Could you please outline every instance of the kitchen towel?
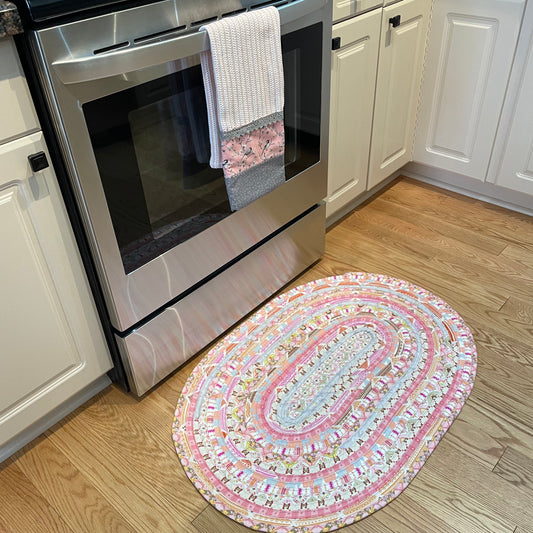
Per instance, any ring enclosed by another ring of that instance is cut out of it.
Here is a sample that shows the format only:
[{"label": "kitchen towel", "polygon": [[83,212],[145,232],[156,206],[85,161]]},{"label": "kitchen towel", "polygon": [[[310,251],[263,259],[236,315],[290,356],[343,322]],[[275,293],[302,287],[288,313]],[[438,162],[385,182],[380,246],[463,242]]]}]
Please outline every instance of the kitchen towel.
[{"label": "kitchen towel", "polygon": [[201,53],[201,63],[207,104],[211,151],[210,166],[223,169],[231,210],[239,209],[284,183],[284,126],[283,122],[284,86],[279,13],[275,7],[267,7],[216,21],[202,27],[209,34],[210,50]]}]

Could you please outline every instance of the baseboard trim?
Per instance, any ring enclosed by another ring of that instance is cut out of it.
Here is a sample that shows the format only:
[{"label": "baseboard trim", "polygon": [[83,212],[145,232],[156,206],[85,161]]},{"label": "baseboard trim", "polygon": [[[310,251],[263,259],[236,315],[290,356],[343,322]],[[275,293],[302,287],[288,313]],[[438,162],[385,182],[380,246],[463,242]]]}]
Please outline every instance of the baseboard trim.
[{"label": "baseboard trim", "polygon": [[93,382],[33,424],[5,443],[0,449],[0,463],[29,443],[49,428],[111,384],[111,381],[106,374]]},{"label": "baseboard trim", "polygon": [[527,215],[533,216],[533,196],[521,193],[500,187],[493,184],[479,181],[471,178],[417,163],[409,163],[401,170],[399,174],[448,190],[495,205]]}]

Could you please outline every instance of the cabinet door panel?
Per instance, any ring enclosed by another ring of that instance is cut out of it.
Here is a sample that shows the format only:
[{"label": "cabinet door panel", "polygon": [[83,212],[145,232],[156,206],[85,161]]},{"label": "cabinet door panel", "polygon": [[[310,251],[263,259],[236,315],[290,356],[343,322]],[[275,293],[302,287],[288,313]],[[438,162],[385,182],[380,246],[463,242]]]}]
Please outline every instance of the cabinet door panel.
[{"label": "cabinet door panel", "polygon": [[435,3],[419,111],[419,116],[413,155],[415,161],[462,174],[481,180],[485,179],[507,85],[523,10],[524,2],[504,0],[442,0]]},{"label": "cabinet door panel", "polygon": [[58,296],[29,215],[24,182],[14,181],[0,187],[0,248],[2,252],[2,278],[0,282],[0,300],[2,307],[0,315],[0,336],[2,340],[2,371],[0,375],[0,422],[7,409],[11,408],[39,388],[73,369],[81,363]]},{"label": "cabinet door panel", "polygon": [[[376,99],[368,184],[369,189],[376,185],[400,168],[411,159],[412,147],[424,52],[430,3],[425,0],[405,0],[383,9],[383,14]],[[394,28],[389,20],[399,15],[401,24]]]},{"label": "cabinet door panel", "polygon": [[366,190],[370,142],[381,19],[381,9],[334,26],[333,37],[341,37],[342,48],[333,52],[332,67],[330,138],[327,215],[331,215]]},{"label": "cabinet door panel", "polygon": [[48,168],[36,174],[32,173],[27,158],[31,154],[47,150],[40,132],[0,145],[0,247],[1,253],[0,306],[0,336],[2,340],[0,382],[0,446],[111,369],[111,361],[79,254],[52,169]]},{"label": "cabinet door panel", "polygon": [[500,168],[496,178],[495,184],[531,195],[533,195],[533,102],[532,98],[533,92],[533,39],[530,43],[529,53],[523,76],[514,114],[506,144]]}]

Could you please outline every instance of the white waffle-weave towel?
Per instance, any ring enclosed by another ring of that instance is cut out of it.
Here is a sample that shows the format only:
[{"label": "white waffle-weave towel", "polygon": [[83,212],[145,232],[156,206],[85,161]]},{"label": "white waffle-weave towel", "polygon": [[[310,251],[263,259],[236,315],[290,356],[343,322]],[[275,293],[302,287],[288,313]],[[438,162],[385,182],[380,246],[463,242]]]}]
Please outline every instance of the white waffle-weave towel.
[{"label": "white waffle-weave towel", "polygon": [[234,138],[255,128],[259,128],[283,119],[284,93],[284,86],[279,13],[275,7],[271,6],[215,21],[203,27],[208,32],[211,50],[201,53],[201,60],[207,104],[211,146],[211,158],[210,163],[213,168],[220,168],[224,165],[221,149],[224,140]]}]

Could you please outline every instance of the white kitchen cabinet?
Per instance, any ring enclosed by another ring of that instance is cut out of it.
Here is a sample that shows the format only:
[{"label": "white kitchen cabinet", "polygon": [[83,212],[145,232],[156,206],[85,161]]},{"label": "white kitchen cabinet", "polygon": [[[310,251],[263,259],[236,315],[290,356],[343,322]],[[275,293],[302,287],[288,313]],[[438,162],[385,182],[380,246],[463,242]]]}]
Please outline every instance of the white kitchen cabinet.
[{"label": "white kitchen cabinet", "polygon": [[416,137],[413,153],[413,161],[484,181],[486,176],[504,99],[521,23],[525,0],[439,0],[434,3],[423,84],[421,94]]},{"label": "white kitchen cabinet", "polygon": [[46,150],[41,131],[0,146],[0,248],[2,256],[0,286],[0,336],[2,340],[0,382],[0,446],[21,431],[111,369],[111,361],[72,232],[52,169],[48,168],[36,173],[32,173],[27,156]]},{"label": "white kitchen cabinet", "polygon": [[336,22],[370,10],[374,8],[382,5],[382,0],[333,0],[333,22]]},{"label": "white kitchen cabinet", "polygon": [[34,107],[32,103],[28,87],[17,56],[13,38],[0,39],[0,64],[1,68],[0,81],[0,143],[13,139],[40,129]]},{"label": "white kitchen cabinet", "polygon": [[429,15],[431,4],[430,0],[404,0],[383,9],[379,60],[368,181],[368,189],[375,186],[411,160],[418,99],[422,72]]},{"label": "white kitchen cabinet", "polygon": [[[49,157],[11,39],[0,41],[2,68],[8,67],[0,83],[0,106],[2,117],[7,117],[11,124],[0,123],[0,273],[0,462],[13,451],[46,428],[46,422],[54,419],[53,411],[59,409],[64,415],[69,410],[64,403],[77,396],[72,408],[110,382],[105,374],[113,366],[83,266],[54,172],[50,166],[34,173],[27,157],[42,152]],[[17,94],[12,94],[11,87],[17,87]]]},{"label": "white kitchen cabinet", "polygon": [[533,77],[533,52],[529,57],[528,68],[525,75],[520,96],[517,102],[514,118],[507,142],[501,165],[495,181],[497,185],[531,195],[533,195]]},{"label": "white kitchen cabinet", "polygon": [[500,125],[487,180],[490,183],[528,195],[528,201],[524,195],[524,201],[533,206],[533,54],[533,5],[529,4],[526,9],[511,78]]},{"label": "white kitchen cabinet", "polygon": [[366,190],[377,64],[381,23],[381,8],[337,24],[333,28],[333,38],[340,38],[340,48],[332,52],[331,110],[330,121],[330,144],[328,174],[328,194],[326,210],[328,217],[340,209]]}]

